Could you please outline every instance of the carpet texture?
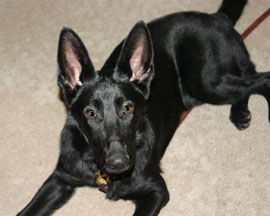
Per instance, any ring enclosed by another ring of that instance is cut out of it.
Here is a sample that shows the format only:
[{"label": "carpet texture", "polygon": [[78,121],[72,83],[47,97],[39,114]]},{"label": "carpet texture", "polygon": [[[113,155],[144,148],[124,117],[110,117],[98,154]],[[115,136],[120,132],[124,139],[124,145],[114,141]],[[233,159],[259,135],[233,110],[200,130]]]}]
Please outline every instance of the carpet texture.
[{"label": "carpet texture", "polygon": [[[157,17],[178,11],[197,10],[210,13],[215,12],[222,0],[146,0],[101,0],[97,1],[91,0],[58,0],[37,1],[31,0],[0,0],[0,99],[0,216],[13,216],[27,204],[55,167],[59,152],[59,136],[65,120],[65,107],[59,98],[59,90],[56,83],[57,73],[56,57],[59,32],[64,25],[74,29],[83,39],[97,70],[99,69],[112,50],[127,34],[133,25],[139,20],[149,21]],[[185,215],[213,216],[217,215],[236,216],[270,216],[270,159],[269,124],[267,118],[267,104],[261,96],[252,96],[249,105],[252,115],[252,122],[247,130],[239,132],[229,121],[229,106],[218,106],[204,105],[194,109],[177,131],[162,161],[163,175],[167,183],[171,200],[161,212],[160,216]],[[123,216],[131,215],[135,208],[130,201],[119,201],[115,202],[106,200],[104,194],[95,189],[85,187],[78,190],[69,202],[53,215],[60,216],[89,216],[113,215]],[[255,63],[258,71],[267,71],[270,67],[270,17],[245,40],[252,59]],[[241,33],[260,15],[270,6],[269,0],[250,0],[236,28]]]}]

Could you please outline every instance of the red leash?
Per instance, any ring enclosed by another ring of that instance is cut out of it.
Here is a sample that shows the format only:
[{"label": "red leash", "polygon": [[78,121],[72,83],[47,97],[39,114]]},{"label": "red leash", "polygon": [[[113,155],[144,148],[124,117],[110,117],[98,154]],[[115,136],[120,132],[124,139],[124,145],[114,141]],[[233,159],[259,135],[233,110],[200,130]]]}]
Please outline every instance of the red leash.
[{"label": "red leash", "polygon": [[[265,11],[262,15],[249,26],[242,34],[243,39],[244,39],[257,27],[270,15],[270,7],[269,9]],[[191,111],[193,109],[191,108],[187,110],[182,113],[180,117],[179,124],[180,125]]]},{"label": "red leash", "polygon": [[262,15],[249,26],[242,34],[243,39],[245,39],[253,30],[267,18],[270,14],[270,7],[269,9],[265,11]]}]

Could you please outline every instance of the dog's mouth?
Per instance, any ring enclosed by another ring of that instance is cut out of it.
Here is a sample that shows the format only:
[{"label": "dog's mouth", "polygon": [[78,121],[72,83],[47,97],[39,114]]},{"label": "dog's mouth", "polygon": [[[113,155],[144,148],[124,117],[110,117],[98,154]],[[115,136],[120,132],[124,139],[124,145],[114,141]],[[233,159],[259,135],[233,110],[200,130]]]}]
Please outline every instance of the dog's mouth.
[{"label": "dog's mouth", "polygon": [[116,174],[122,174],[132,169],[133,166],[129,164],[127,166],[123,167],[119,168],[121,167],[114,168],[116,167],[112,168],[111,166],[106,165],[105,167],[105,171],[109,173]]}]

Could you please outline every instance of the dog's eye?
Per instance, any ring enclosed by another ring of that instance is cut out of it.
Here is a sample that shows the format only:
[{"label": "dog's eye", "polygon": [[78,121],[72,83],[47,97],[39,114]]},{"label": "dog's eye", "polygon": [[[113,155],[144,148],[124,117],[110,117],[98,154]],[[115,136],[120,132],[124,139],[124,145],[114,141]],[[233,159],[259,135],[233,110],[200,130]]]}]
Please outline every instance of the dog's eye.
[{"label": "dog's eye", "polygon": [[88,113],[87,114],[88,118],[92,120],[95,119],[96,115],[96,112],[94,110],[90,110],[86,112]]},{"label": "dog's eye", "polygon": [[133,112],[134,108],[132,105],[128,104],[126,105],[124,105],[124,113],[127,115]]}]

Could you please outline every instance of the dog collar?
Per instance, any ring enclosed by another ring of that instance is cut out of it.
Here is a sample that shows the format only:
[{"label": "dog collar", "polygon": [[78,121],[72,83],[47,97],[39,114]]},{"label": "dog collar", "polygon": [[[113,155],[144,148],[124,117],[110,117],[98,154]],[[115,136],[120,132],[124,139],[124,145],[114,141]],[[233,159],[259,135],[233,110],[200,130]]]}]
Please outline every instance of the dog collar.
[{"label": "dog collar", "polygon": [[106,193],[108,188],[108,185],[114,181],[120,181],[130,176],[133,171],[131,168],[130,170],[120,174],[115,174],[108,172],[107,172],[103,170],[98,170],[96,173],[97,176],[96,183],[98,186],[99,190]]}]

